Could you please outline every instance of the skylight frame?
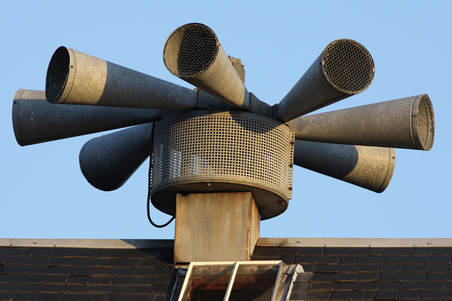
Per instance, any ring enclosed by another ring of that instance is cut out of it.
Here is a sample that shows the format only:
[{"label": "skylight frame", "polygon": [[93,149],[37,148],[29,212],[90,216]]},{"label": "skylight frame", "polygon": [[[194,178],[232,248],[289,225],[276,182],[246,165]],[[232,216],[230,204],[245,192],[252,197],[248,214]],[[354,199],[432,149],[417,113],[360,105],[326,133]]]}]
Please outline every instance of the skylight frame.
[{"label": "skylight frame", "polygon": [[273,285],[271,301],[276,300],[276,291],[279,287],[278,285],[282,277],[283,269],[284,266],[283,261],[273,260],[274,261],[269,260],[267,261],[228,261],[206,262],[191,262],[186,273],[184,282],[179,295],[178,301],[182,301],[186,300],[187,295],[188,291],[188,286],[191,282],[194,276],[193,272],[196,267],[209,266],[228,267],[232,267],[232,269],[224,296],[223,301],[228,301],[230,297],[239,267],[244,266],[267,266],[272,265],[279,268],[276,273],[275,280]]}]

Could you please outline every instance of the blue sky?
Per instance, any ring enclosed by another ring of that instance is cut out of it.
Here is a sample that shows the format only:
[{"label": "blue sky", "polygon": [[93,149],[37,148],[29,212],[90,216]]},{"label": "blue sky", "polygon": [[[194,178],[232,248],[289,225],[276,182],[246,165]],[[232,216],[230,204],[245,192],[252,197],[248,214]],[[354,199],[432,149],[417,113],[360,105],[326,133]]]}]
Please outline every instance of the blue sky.
[{"label": "blue sky", "polygon": [[[162,49],[169,34],[181,25],[192,22],[204,23],[215,31],[227,54],[240,58],[245,66],[247,89],[260,99],[272,105],[280,101],[330,42],[340,38],[354,39],[366,47],[374,58],[376,73],[372,84],[365,92],[320,110],[329,111],[426,93],[430,96],[435,110],[436,128],[435,143],[431,151],[397,150],[396,165],[392,180],[385,192],[378,194],[298,167],[294,168],[294,192],[288,210],[280,216],[261,223],[261,237],[332,237],[435,238],[452,237],[451,157],[452,133],[450,129],[452,61],[452,38],[451,1],[439,1],[262,1],[162,1],[155,3],[148,1],[4,1],[0,3],[0,139],[0,201],[1,215],[0,238],[132,238],[153,239],[174,237],[174,223],[164,229],[153,228],[146,219],[147,161],[122,188],[112,192],[103,192],[92,187],[84,178],[79,168],[78,155],[83,144],[101,133],[24,147],[18,145],[14,137],[11,119],[12,100],[17,89],[44,90],[47,65],[54,51],[62,45],[186,87],[193,87],[169,73],[162,62]],[[152,209],[157,222],[166,221],[168,217]]]}]

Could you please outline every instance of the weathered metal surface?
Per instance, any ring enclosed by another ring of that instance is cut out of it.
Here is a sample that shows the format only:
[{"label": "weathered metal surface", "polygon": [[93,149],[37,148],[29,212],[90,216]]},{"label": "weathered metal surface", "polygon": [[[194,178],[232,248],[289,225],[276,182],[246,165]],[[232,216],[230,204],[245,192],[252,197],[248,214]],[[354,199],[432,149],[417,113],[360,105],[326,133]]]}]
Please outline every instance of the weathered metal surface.
[{"label": "weathered metal surface", "polygon": [[254,113],[255,114],[268,117],[273,118],[273,107],[265,103],[260,100],[252,93],[250,93],[250,111]]},{"label": "weathered metal surface", "polygon": [[245,109],[249,109],[249,94],[242,80],[235,69],[215,34],[210,28],[202,24],[196,23],[191,23],[182,26],[175,30],[168,38],[165,44],[163,54],[164,63],[168,70],[174,75],[188,82],[237,108]]},{"label": "weathered metal surface", "polygon": [[391,148],[347,145],[325,143],[295,140],[294,164],[349,183],[380,193],[386,189],[392,177],[395,165],[395,149]]},{"label": "weathered metal surface", "polygon": [[169,214],[174,214],[174,205],[176,192],[251,191],[258,206],[263,219],[275,216],[283,212],[287,206],[287,202],[291,197],[291,190],[293,135],[288,126],[272,119],[241,111],[214,112],[210,111],[196,111],[168,117],[160,121],[156,126],[155,133],[152,179],[152,202],[159,209]]},{"label": "weathered metal surface", "polygon": [[429,97],[425,94],[416,96],[346,109],[301,117],[289,122],[292,130],[295,134],[296,139],[332,143],[350,144],[428,150],[433,146],[434,136],[434,117],[433,108]]},{"label": "weathered metal surface", "polygon": [[241,59],[229,56],[229,60],[230,60],[235,70],[239,76],[242,82],[245,84],[245,71],[244,66],[242,63]]},{"label": "weathered metal surface", "polygon": [[[12,119],[14,132],[18,144],[22,146],[51,141],[109,130],[156,121],[172,115],[183,113],[185,110],[173,110],[133,108],[67,104],[53,104],[47,101],[43,91],[19,89],[14,96],[12,111]],[[233,107],[203,91],[196,91],[197,109],[208,109],[231,110]],[[260,115],[268,116],[268,111],[264,112],[256,111]],[[261,102],[254,95],[253,102]],[[255,110],[259,110],[260,106],[254,105]]]},{"label": "weathered metal surface", "polygon": [[374,76],[374,62],[369,52],[360,44],[355,41],[347,39],[340,39],[329,44],[306,72],[284,98],[280,102],[277,106],[277,119],[281,121],[286,122],[295,118],[331,104],[338,101],[361,92],[368,88],[372,81]]},{"label": "weathered metal surface", "polygon": [[53,103],[82,104],[139,108],[166,109],[196,109],[196,91],[123,67],[65,47],[60,47],[54,53],[48,67],[46,79],[46,97],[49,102]]},{"label": "weathered metal surface", "polygon": [[170,215],[175,215],[175,209],[176,197],[178,193],[196,193],[203,192],[207,193],[222,192],[251,192],[258,208],[261,213],[261,219],[263,220],[271,218],[279,215],[286,211],[290,202],[281,196],[268,190],[264,187],[246,185],[232,181],[226,181],[222,182],[218,181],[211,182],[199,180],[199,181],[186,182],[185,184],[179,184],[167,187],[156,192],[151,197],[152,204],[161,211]]},{"label": "weathered metal surface", "polygon": [[64,105],[50,104],[46,100],[44,91],[25,90],[21,89],[16,92],[13,102],[12,113],[12,119],[15,136],[18,143],[22,146],[78,136],[155,121],[167,116],[170,113],[174,114],[178,111],[171,111],[148,109],[120,108],[108,107],[97,107],[81,105]]},{"label": "weathered metal surface", "polygon": [[151,134],[153,125],[150,123],[132,127],[92,139],[85,143],[81,150],[79,155],[80,167],[82,172],[89,183],[98,189],[106,191],[114,190],[122,186],[138,168],[149,156],[151,144]]},{"label": "weathered metal surface", "polygon": [[252,196],[251,192],[236,192],[232,193],[213,193],[177,194],[176,211],[176,219],[174,253],[174,261],[180,263],[196,261],[224,261],[249,260],[259,236],[259,227],[260,217]]}]

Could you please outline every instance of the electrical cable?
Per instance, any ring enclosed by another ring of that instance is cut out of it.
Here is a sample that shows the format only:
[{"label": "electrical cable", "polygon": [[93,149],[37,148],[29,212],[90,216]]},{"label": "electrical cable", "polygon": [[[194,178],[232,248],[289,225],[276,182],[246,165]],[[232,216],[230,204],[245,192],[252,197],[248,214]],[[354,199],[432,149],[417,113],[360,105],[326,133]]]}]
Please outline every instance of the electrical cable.
[{"label": "electrical cable", "polygon": [[159,228],[163,228],[169,225],[175,218],[175,216],[172,217],[169,221],[164,224],[160,225],[154,223],[151,217],[150,210],[151,193],[152,187],[151,182],[152,184],[152,178],[153,158],[153,154],[154,134],[155,123],[154,121],[151,133],[150,157],[149,158],[150,162],[149,166],[148,177],[149,186],[148,187],[147,208],[147,214],[148,220],[154,227]]}]

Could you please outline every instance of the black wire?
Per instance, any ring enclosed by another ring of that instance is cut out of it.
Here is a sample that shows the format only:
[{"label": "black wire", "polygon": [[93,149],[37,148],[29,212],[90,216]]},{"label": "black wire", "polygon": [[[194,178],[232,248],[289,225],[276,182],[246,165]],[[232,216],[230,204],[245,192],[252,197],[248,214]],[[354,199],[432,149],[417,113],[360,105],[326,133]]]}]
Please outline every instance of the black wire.
[{"label": "black wire", "polygon": [[148,174],[148,184],[149,182],[148,188],[147,209],[147,214],[148,220],[154,227],[159,228],[163,228],[169,225],[175,218],[174,216],[167,222],[165,224],[161,225],[155,224],[152,220],[150,213],[150,209],[151,193],[152,188],[150,184],[151,182],[153,163],[153,153],[154,133],[155,123],[154,121],[151,133],[150,159],[149,157],[150,162]]},{"label": "black wire", "polygon": [[150,198],[148,198],[147,205],[147,214],[149,222],[155,227],[158,228],[163,228],[169,225],[175,218],[174,216],[166,223],[162,225],[155,224],[152,220],[150,214]]}]

